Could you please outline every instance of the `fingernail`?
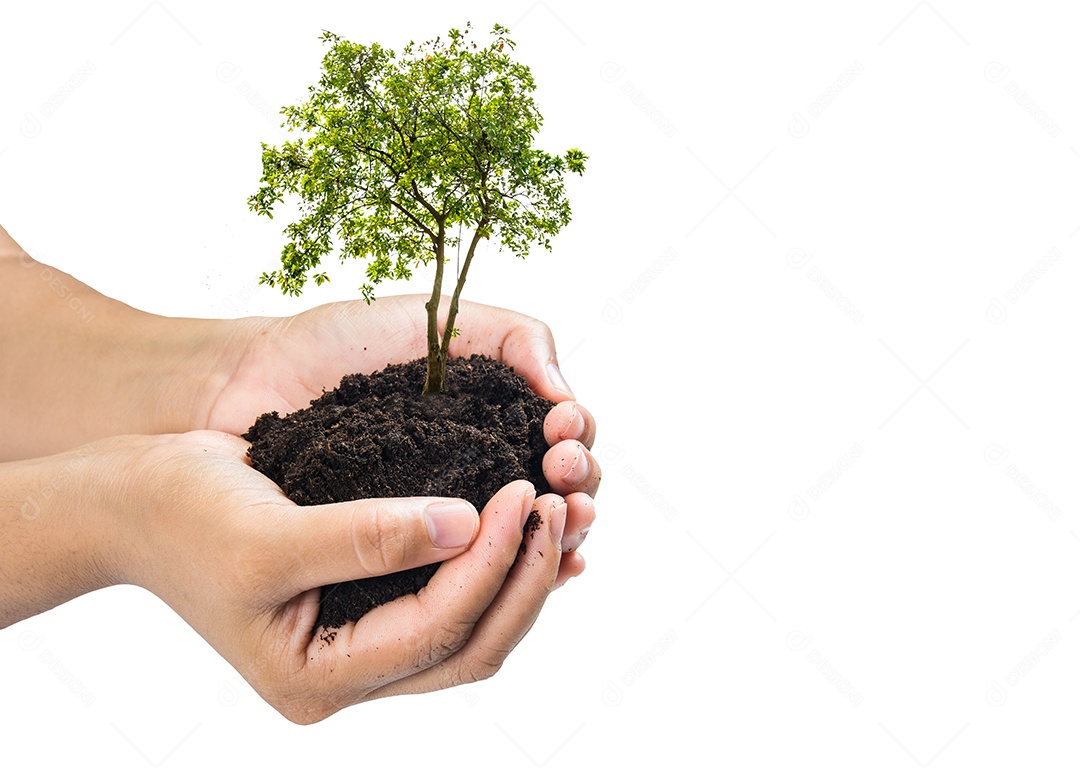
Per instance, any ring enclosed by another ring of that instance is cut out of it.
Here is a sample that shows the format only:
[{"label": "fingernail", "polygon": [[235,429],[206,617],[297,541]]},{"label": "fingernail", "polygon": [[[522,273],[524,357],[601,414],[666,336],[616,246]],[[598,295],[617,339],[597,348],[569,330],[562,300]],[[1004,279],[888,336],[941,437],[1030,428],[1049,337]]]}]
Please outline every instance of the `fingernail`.
[{"label": "fingernail", "polygon": [[553,506],[550,517],[550,531],[552,540],[556,548],[561,551],[562,549],[562,537],[565,529],[567,506],[565,502]]},{"label": "fingernail", "polygon": [[584,432],[584,418],[579,410],[575,405],[571,416],[566,426],[559,435],[560,439],[577,439],[581,437]]},{"label": "fingernail", "polygon": [[575,398],[573,394],[561,372],[557,362],[553,361],[547,365],[547,373],[549,381],[554,388],[567,394],[571,399]]},{"label": "fingernail", "polygon": [[572,486],[577,486],[585,480],[589,472],[589,462],[584,450],[581,446],[578,446],[573,460],[570,465],[569,469],[562,475],[562,480]]},{"label": "fingernail", "polygon": [[568,552],[574,551],[582,545],[588,534],[590,527],[586,527],[579,531],[578,535],[574,539],[570,546],[564,546],[564,550]]},{"label": "fingernail", "polygon": [[519,527],[524,528],[532,511],[536,496],[536,491],[534,486],[530,491],[525,494]]},{"label": "fingernail", "polygon": [[478,522],[478,515],[473,505],[463,501],[440,501],[428,505],[425,510],[426,521],[430,537],[435,546],[441,548],[457,548],[468,545],[471,541]]}]

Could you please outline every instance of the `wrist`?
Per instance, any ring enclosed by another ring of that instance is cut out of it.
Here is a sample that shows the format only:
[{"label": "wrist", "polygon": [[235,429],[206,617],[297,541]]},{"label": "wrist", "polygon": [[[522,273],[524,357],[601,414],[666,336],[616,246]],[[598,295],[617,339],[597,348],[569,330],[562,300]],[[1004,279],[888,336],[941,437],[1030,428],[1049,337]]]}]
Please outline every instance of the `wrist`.
[{"label": "wrist", "polygon": [[105,440],[51,456],[0,464],[0,628],[49,609],[78,596],[123,581],[120,565],[124,562],[114,516],[109,514],[110,492],[107,486],[114,474]]},{"label": "wrist", "polygon": [[5,413],[5,429],[0,435],[0,461],[46,455],[110,435],[182,431],[205,426],[210,405],[234,366],[230,357],[238,346],[240,321],[168,318],[146,313],[100,294],[64,272],[34,260],[0,236],[0,280],[10,289],[0,312],[0,412]]},{"label": "wrist", "polygon": [[244,353],[248,324],[246,320],[171,318],[141,313],[131,337],[122,343],[131,353],[121,364],[128,372],[127,385],[123,396],[129,400],[129,422],[112,433],[167,434],[207,428],[210,412],[219,394],[233,375]]}]

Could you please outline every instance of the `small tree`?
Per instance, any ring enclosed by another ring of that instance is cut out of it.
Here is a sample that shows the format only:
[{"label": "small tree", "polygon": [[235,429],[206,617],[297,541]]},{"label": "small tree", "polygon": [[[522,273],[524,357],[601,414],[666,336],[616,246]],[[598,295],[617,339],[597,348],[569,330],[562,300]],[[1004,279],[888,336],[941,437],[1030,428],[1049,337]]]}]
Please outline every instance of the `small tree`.
[{"label": "small tree", "polygon": [[[385,280],[409,279],[412,268],[435,261],[435,276],[427,311],[427,372],[424,394],[443,392],[448,351],[462,290],[480,240],[495,237],[501,249],[523,258],[537,242],[549,250],[551,237],[570,221],[571,213],[564,189],[565,172],[583,173],[587,155],[575,148],[558,157],[532,147],[542,120],[531,95],[536,87],[529,68],[509,58],[515,46],[506,27],[494,25],[491,42],[484,48],[469,40],[470,25],[463,31],[452,29],[446,38],[405,46],[400,56],[378,44],[356,45],[326,31],[321,39],[331,46],[324,57],[322,76],[305,103],[284,108],[285,126],[306,136],[274,147],[263,144],[263,185],[248,201],[252,210],[271,217],[275,205],[288,193],[300,196],[301,218],[286,227],[280,269],[262,274],[259,282],[279,287],[285,294],[299,295],[309,276],[319,285],[329,278],[317,270],[323,257],[337,246],[340,259],[367,259],[366,282],[361,288],[366,301],[374,299],[374,286]],[[448,251],[467,239],[468,245],[452,295],[446,325],[440,339],[437,321]],[[460,240],[454,229],[470,233]]]}]

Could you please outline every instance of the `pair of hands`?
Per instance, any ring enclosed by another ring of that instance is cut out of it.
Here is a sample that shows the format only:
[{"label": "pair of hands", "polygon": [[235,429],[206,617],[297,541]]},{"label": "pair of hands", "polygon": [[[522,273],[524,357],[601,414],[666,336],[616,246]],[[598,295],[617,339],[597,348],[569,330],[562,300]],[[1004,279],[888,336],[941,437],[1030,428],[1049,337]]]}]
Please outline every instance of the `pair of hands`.
[{"label": "pair of hands", "polygon": [[[196,389],[194,401],[175,405],[193,414],[192,431],[163,435],[109,437],[79,450],[91,457],[79,471],[98,479],[101,494],[84,496],[110,508],[86,535],[98,575],[95,585],[138,583],[158,595],[224,656],[266,701],[295,723],[312,723],[354,703],[390,695],[428,691],[490,677],[529,630],[550,591],[584,570],[578,549],[593,521],[600,470],[590,452],[596,425],[588,410],[577,404],[558,370],[552,337],[544,324],[512,312],[463,302],[457,324],[463,329],[450,354],[484,353],[512,365],[538,393],[557,403],[546,419],[545,477],[555,492],[538,498],[527,481],[511,482],[490,500],[479,519],[469,507],[464,514],[447,514],[439,499],[376,499],[300,508],[288,500],[274,483],[250,467],[241,435],[264,411],[289,412],[303,407],[349,372],[374,370],[424,354],[423,297],[391,297],[369,306],[355,302],[326,305],[290,318],[253,318],[223,323],[218,341],[219,361]],[[395,571],[447,560],[422,592],[390,603],[339,629],[332,644],[320,640],[315,626],[321,586]],[[535,536],[522,536],[522,528],[531,510],[540,512],[542,526]]]},{"label": "pair of hands", "polygon": [[[590,413],[575,403],[555,364],[554,345],[546,326],[522,316],[470,303],[461,308],[457,349],[496,356],[516,368],[540,394],[558,403],[544,423],[550,449],[544,461],[545,476],[556,493],[536,498],[531,484],[519,480],[501,489],[478,518],[469,510],[464,520],[438,520],[441,526],[472,529],[466,546],[436,547],[427,510],[432,499],[380,499],[297,509],[272,482],[250,468],[245,459],[246,442],[227,434],[245,431],[261,411],[295,411],[351,370],[371,370],[416,357],[423,346],[421,297],[383,298],[371,306],[330,304],[286,320],[260,321],[263,327],[249,330],[240,365],[209,410],[207,427],[221,431],[175,435],[139,461],[156,469],[144,504],[156,511],[144,531],[170,543],[147,567],[155,576],[151,587],[221,652],[267,701],[292,720],[309,723],[353,703],[389,695],[428,691],[490,677],[529,629],[551,591],[584,569],[578,549],[594,519],[593,499],[601,474],[589,451],[596,429]],[[320,585],[377,575],[449,559],[420,594],[399,599],[340,629],[332,644],[323,643],[314,633]],[[538,535],[524,538],[526,552],[518,557],[525,520],[534,508],[542,517]],[[163,507],[153,499],[180,492]],[[193,568],[190,553],[200,551],[200,562]]]}]

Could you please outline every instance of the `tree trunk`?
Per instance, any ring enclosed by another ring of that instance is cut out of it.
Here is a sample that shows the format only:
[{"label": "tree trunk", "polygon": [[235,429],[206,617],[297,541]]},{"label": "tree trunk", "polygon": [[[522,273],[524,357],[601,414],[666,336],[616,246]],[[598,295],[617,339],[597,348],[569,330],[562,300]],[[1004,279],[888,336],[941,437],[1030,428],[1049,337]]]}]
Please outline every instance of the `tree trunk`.
[{"label": "tree trunk", "polygon": [[458,315],[460,297],[469,271],[470,266],[483,230],[486,225],[486,220],[482,220],[475,231],[464,262],[461,268],[450,303],[446,325],[443,334],[440,350],[444,367],[448,355],[450,342],[454,335],[454,324]]},{"label": "tree trunk", "polygon": [[446,355],[440,343],[438,328],[438,312],[441,299],[445,257],[445,226],[440,220],[438,235],[435,249],[436,273],[431,297],[425,305],[427,312],[427,373],[422,395],[443,394],[445,387]]}]

